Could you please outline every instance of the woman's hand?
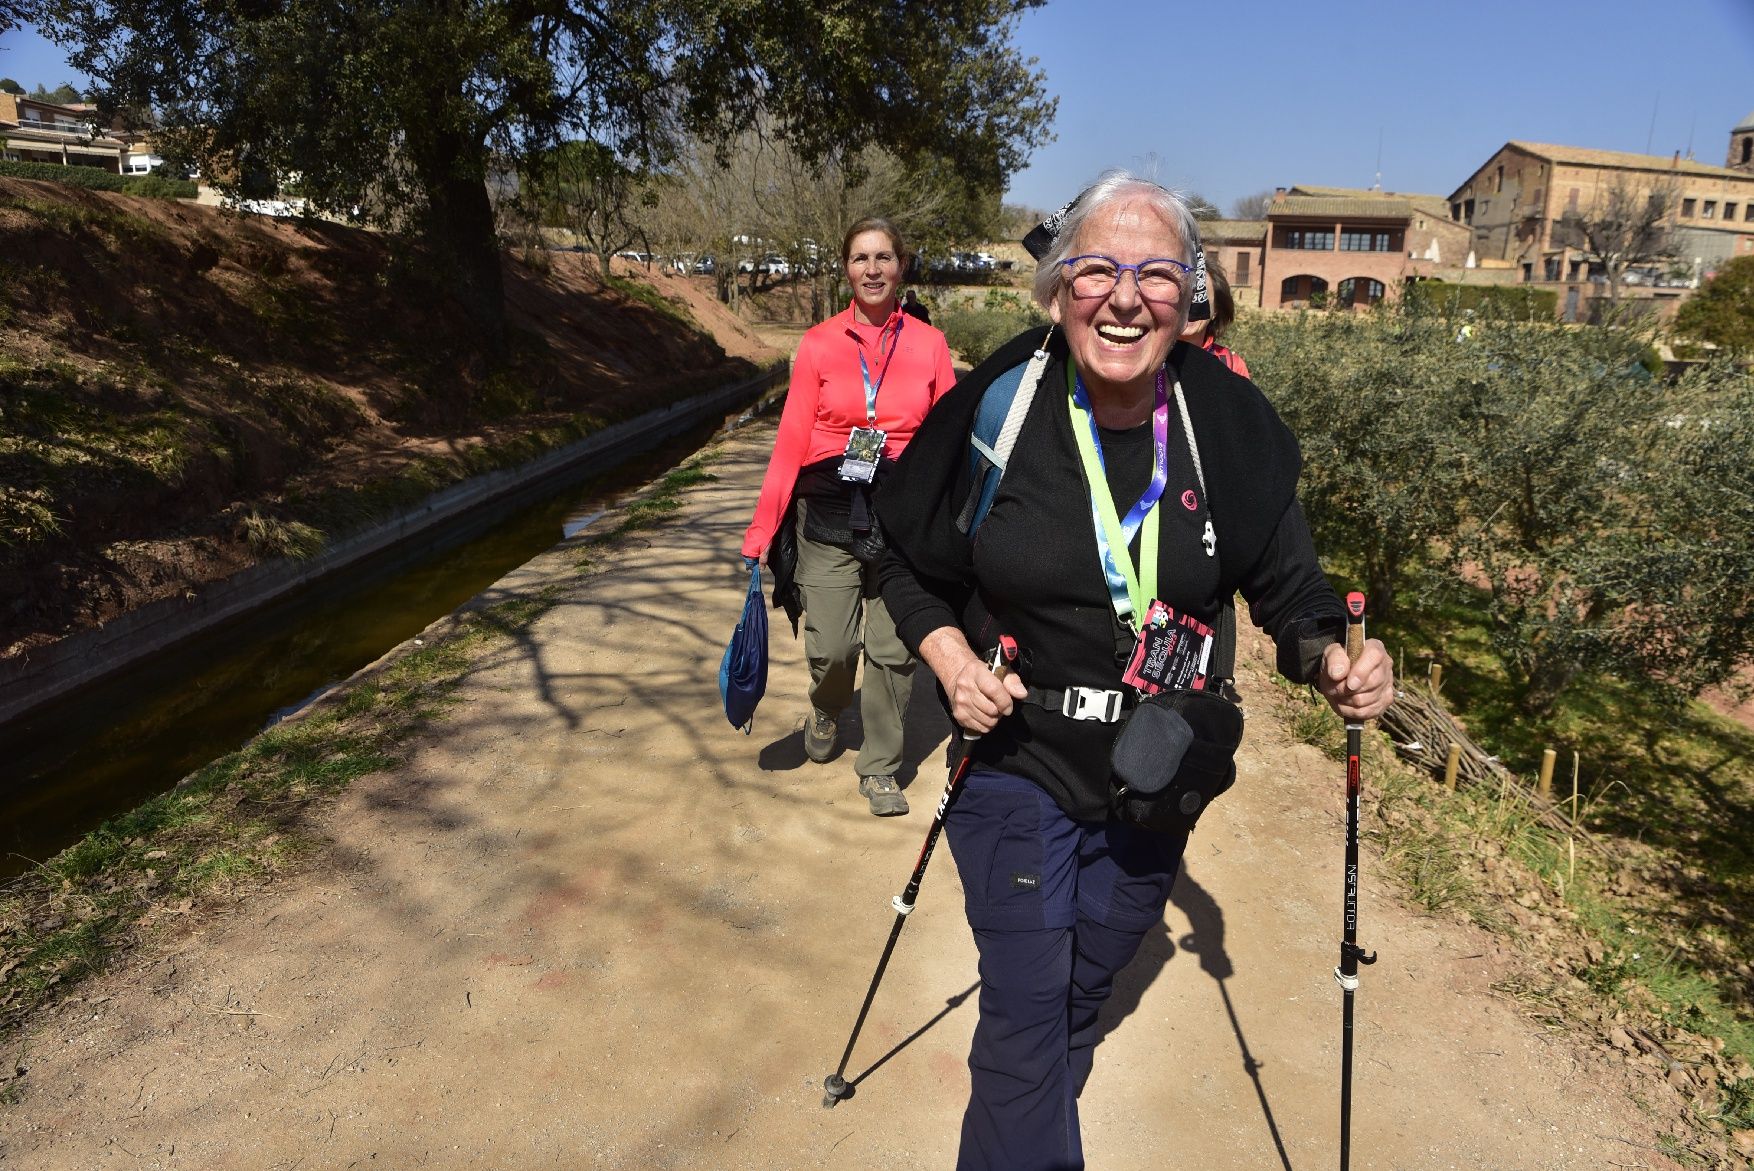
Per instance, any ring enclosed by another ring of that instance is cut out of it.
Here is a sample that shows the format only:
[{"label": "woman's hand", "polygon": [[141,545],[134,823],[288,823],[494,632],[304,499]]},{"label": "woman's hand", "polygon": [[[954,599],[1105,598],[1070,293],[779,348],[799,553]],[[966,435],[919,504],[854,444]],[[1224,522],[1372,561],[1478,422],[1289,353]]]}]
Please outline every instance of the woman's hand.
[{"label": "woman's hand", "polygon": [[1322,665],[1314,682],[1317,689],[1343,719],[1358,721],[1374,718],[1387,708],[1394,697],[1393,666],[1382,641],[1370,638],[1356,663],[1350,661],[1343,645],[1336,643],[1326,647]]},{"label": "woman's hand", "polygon": [[1014,709],[1015,703],[1027,694],[1027,687],[1018,675],[1011,673],[1002,679],[991,672],[986,664],[970,647],[960,630],[947,626],[931,632],[921,642],[920,656],[934,672],[950,701],[952,718],[962,728],[972,733],[985,734]]}]

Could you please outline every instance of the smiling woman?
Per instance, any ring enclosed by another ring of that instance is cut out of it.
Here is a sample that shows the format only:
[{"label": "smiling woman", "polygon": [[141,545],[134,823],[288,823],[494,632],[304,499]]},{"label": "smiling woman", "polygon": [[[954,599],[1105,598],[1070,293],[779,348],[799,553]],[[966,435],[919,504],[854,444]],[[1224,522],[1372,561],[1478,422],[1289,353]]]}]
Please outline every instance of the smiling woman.
[{"label": "smiling woman", "polygon": [[[1380,642],[1370,641],[1354,663],[1339,644],[1345,613],[1319,568],[1296,496],[1298,447],[1259,390],[1202,349],[1178,342],[1192,303],[1200,236],[1185,201],[1159,185],[1112,172],[1026,241],[1040,264],[1034,290],[1056,328],[1022,334],[967,376],[926,421],[876,505],[892,544],[881,572],[882,595],[901,641],[935,672],[956,723],[981,737],[972,750],[975,765],[945,816],[945,832],[963,880],[967,915],[980,956],[981,995],[958,1168],[1022,1171],[1083,1167],[1076,1099],[1092,1069],[1100,1008],[1146,933],[1160,922],[1193,821],[1231,781],[1242,716],[1218,684],[1231,670],[1211,637],[1220,609],[1240,589],[1253,619],[1276,638],[1281,673],[1314,686],[1349,720],[1377,715],[1392,697],[1392,672]],[[976,523],[972,434],[989,392],[1009,386],[1022,406],[1006,473]],[[1023,676],[994,677],[976,652],[1009,635],[1031,658]]]},{"label": "smiling woman", "polygon": [[884,539],[870,506],[870,493],[882,482],[932,406],[955,382],[944,334],[900,311],[896,295],[907,253],[899,230],[886,219],[868,218],[854,224],[843,239],[842,264],[853,293],[848,310],[808,330],[799,347],[773,453],[742,551],[746,558],[760,558],[775,571],[774,604],[785,606],[794,624],[804,615],[812,710],[804,728],[804,751],[819,764],[835,754],[839,715],[851,702],[861,652],[866,665],[859,703],[865,738],[856,762],[860,792],[879,816],[905,814],[909,807],[894,776],[901,766],[902,724],[915,660],[899,642],[874,584]]}]

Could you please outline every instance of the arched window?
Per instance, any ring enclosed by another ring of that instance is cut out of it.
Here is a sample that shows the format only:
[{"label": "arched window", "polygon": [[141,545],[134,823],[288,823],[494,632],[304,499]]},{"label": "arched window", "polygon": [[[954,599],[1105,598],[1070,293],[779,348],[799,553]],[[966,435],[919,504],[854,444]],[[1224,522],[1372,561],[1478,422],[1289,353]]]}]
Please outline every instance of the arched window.
[{"label": "arched window", "polygon": [[1749,163],[1754,156],[1754,136],[1743,138],[1741,146],[1741,163],[1745,164]]},{"label": "arched window", "polygon": [[1369,278],[1348,278],[1340,282],[1337,292],[1339,301],[1343,306],[1352,306],[1358,303],[1361,294],[1364,304],[1373,305],[1380,301],[1385,294],[1385,286],[1379,281]]}]

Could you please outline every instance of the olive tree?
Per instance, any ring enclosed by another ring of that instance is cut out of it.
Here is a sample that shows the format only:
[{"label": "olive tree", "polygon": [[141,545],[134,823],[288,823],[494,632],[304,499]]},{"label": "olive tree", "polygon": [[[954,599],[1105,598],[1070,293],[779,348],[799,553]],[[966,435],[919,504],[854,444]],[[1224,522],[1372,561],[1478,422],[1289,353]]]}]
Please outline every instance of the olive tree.
[{"label": "olive tree", "polygon": [[1459,605],[1476,607],[1528,713],[1545,712],[1579,675],[1593,673],[1640,680],[1661,696],[1677,700],[1735,675],[1754,658],[1754,476],[1745,452],[1754,449],[1754,376],[1725,359],[1664,386],[1643,366],[1648,337],[1628,330],[1579,329],[1479,315],[1466,334],[1425,315],[1415,302],[1392,311],[1244,318],[1232,339],[1304,446],[1302,500],[1322,552],[1365,579],[1375,613],[1390,615],[1401,590],[1437,591]]},{"label": "olive tree", "polygon": [[1453,394],[1457,363],[1469,360],[1452,341],[1453,327],[1410,304],[1403,309],[1367,314],[1244,315],[1226,341],[1247,357],[1253,375],[1298,437],[1304,456],[1302,503],[1319,548],[1351,565],[1362,577],[1371,613],[1381,618],[1393,614],[1397,595],[1421,579],[1434,541],[1443,541],[1456,525],[1461,464]]}]

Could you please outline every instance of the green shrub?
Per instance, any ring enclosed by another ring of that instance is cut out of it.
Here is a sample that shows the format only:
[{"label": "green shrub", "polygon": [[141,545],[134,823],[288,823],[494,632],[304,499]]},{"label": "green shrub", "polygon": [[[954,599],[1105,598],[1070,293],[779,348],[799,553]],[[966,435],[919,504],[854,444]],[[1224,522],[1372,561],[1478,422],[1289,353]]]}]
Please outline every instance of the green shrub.
[{"label": "green shrub", "polygon": [[1459,313],[1487,311],[1508,319],[1549,321],[1557,319],[1558,294],[1551,290],[1533,289],[1522,286],[1454,285],[1436,280],[1419,281],[1408,287],[1407,296],[1424,308],[1449,317]]},{"label": "green shrub", "polygon": [[194,199],[197,194],[196,184],[183,180],[171,180],[155,174],[140,176],[125,176],[91,167],[8,161],[0,160],[0,176],[50,181],[64,185],[147,197],[171,199]]},{"label": "green shrub", "polygon": [[155,173],[126,177],[123,193],[143,197],[166,199],[195,199],[198,193],[196,183],[186,180],[174,180]]},{"label": "green shrub", "polygon": [[1045,323],[1046,317],[1031,303],[1024,303],[1019,300],[1015,308],[955,308],[942,311],[935,320],[945,334],[950,346],[970,364],[978,364],[1011,338],[1028,328]]}]

